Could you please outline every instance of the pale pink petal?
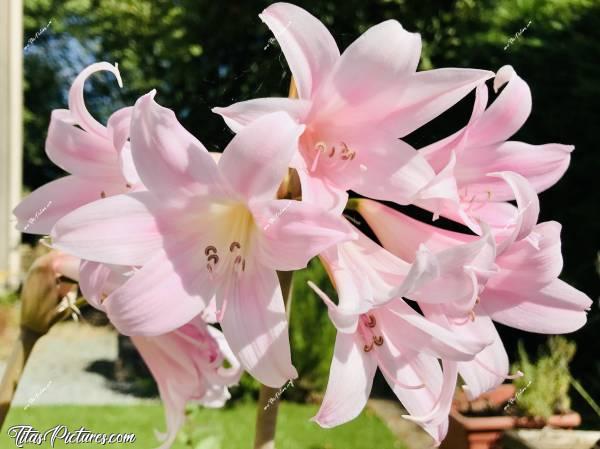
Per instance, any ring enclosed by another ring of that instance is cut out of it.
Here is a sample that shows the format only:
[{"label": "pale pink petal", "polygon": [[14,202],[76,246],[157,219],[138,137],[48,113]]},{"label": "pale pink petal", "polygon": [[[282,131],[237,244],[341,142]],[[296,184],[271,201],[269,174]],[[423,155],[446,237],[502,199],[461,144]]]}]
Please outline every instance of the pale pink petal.
[{"label": "pale pink petal", "polygon": [[226,386],[233,383],[219,377],[218,373],[222,360],[219,343],[213,338],[213,332],[218,332],[196,318],[173,332],[155,337],[134,336],[132,339],[150,370],[158,385],[161,398],[165,404],[165,410],[167,425],[167,433],[158,438],[164,441],[160,449],[169,449],[185,419],[185,406],[188,401],[197,401],[206,407],[221,407],[230,396]]},{"label": "pale pink petal", "polygon": [[[329,248],[319,255],[337,290],[339,300],[337,306],[332,308],[337,316],[341,314],[345,315],[363,313],[369,309],[383,304],[395,298],[407,295],[420,285],[437,276],[437,260],[424,247],[420,249],[414,264],[411,265],[393,255],[371,240],[357,229],[353,228],[359,239],[352,241],[344,242]],[[332,309],[327,300],[323,298],[330,309],[330,317],[332,314]]]},{"label": "pale pink petal", "polygon": [[474,237],[469,235],[445,230],[421,222],[376,201],[361,199],[358,206],[358,210],[365,219],[384,247],[395,255],[408,262],[413,262],[419,248],[423,244],[431,251],[435,253],[460,244],[472,241]]},{"label": "pale pink petal", "polygon": [[512,189],[500,179],[496,179],[485,176],[489,173],[501,171],[511,171],[519,174],[528,180],[536,192],[541,192],[553,185],[562,177],[570,163],[570,155],[574,148],[573,146],[556,144],[534,145],[516,141],[509,141],[489,146],[470,149],[462,153],[459,167],[456,175],[461,185],[467,186],[472,195],[479,195],[495,201],[505,201],[515,199]]},{"label": "pale pink petal", "polygon": [[466,385],[464,389],[467,395],[470,399],[474,399],[483,393],[492,390],[504,382],[509,374],[509,362],[507,353],[501,340],[490,318],[484,315],[478,315],[473,322],[469,321],[463,326],[455,326],[454,331],[477,338],[489,338],[490,334],[493,338],[493,343],[478,354],[473,361],[465,362],[458,362],[459,372]]},{"label": "pale pink petal", "polygon": [[287,3],[274,3],[267,8],[259,16],[267,26],[271,29],[283,51],[294,78],[300,98],[310,98],[324,78],[328,74],[339,57],[339,51],[334,39],[324,25],[316,18],[300,7]]},{"label": "pale pink petal", "polygon": [[341,214],[346,206],[348,199],[348,195],[347,191],[336,186],[326,178],[319,176],[312,176],[309,171],[303,168],[296,168],[297,172],[300,179],[302,192],[302,201],[304,201],[318,206],[322,209],[330,212],[334,214]]},{"label": "pale pink petal", "polygon": [[333,120],[337,124],[343,123],[347,126],[355,123],[372,121],[385,116],[397,103],[395,98],[403,88],[407,78],[415,72],[419,61],[421,49],[420,34],[407,32],[396,20],[389,20],[371,27],[350,45],[344,52],[327,80],[316,93],[314,109],[310,112],[314,120],[332,120],[326,117],[336,116]]},{"label": "pale pink petal", "polygon": [[58,275],[63,276],[75,281],[79,282],[79,267],[81,262],[80,259],[71,255],[57,252],[52,262],[52,268]]},{"label": "pale pink petal", "polygon": [[134,162],[130,144],[126,143],[120,152],[119,155],[120,166],[123,176],[127,182],[127,187],[136,190],[144,189],[145,187],[142,185]]},{"label": "pale pink petal", "polygon": [[88,260],[124,265],[142,265],[163,247],[163,237],[166,231],[163,225],[159,223],[153,214],[162,207],[160,201],[147,192],[138,192],[130,194],[114,196],[100,200],[82,207],[60,219],[54,227],[51,234],[54,247]]},{"label": "pale pink petal", "polygon": [[536,237],[535,245],[526,239],[515,242],[503,253],[496,259],[499,270],[487,284],[488,288],[504,288],[508,285],[514,285],[516,290],[523,290],[531,288],[540,288],[548,284],[558,277],[562,270],[563,264],[560,239],[561,225],[556,222],[545,222],[536,226],[533,231]]},{"label": "pale pink petal", "polygon": [[507,224],[503,230],[496,235],[505,236],[500,242],[498,246],[498,254],[502,254],[512,243],[528,237],[531,233],[536,225],[538,219],[540,208],[538,197],[532,187],[524,177],[514,172],[501,172],[497,173],[490,173],[489,176],[499,178],[506,182],[514,192],[514,196],[517,202],[518,210],[515,221]]},{"label": "pale pink petal", "polygon": [[306,100],[272,97],[274,98],[265,98],[253,99],[236,103],[227,107],[216,107],[211,110],[222,116],[225,121],[231,130],[236,133],[252,122],[261,117],[268,114],[281,111],[285,112],[298,123],[302,123],[308,113],[310,106],[310,102]]},{"label": "pale pink petal", "polygon": [[417,423],[427,431],[434,439],[434,445],[438,446],[445,437],[447,433],[449,421],[449,415],[452,404],[458,376],[457,362],[444,360],[442,361],[443,369],[443,378],[441,391],[432,409],[426,414],[421,416],[403,415],[404,418]]},{"label": "pale pink petal", "polygon": [[46,152],[51,161],[68,172],[74,174],[91,178],[112,180],[117,181],[122,178],[119,169],[118,154],[109,138],[96,135],[82,130],[75,126],[75,122],[71,112],[63,109],[56,109],[52,113],[45,145]]},{"label": "pale pink petal", "polygon": [[219,179],[217,166],[205,147],[180,124],[172,110],[162,107],[154,101],[155,90],[138,99],[134,108],[131,129],[131,149],[135,165],[140,178],[146,187],[166,201],[175,201],[180,195],[191,196],[212,192]]},{"label": "pale pink petal", "polygon": [[303,202],[291,200],[273,200],[252,205],[252,211],[257,225],[262,231],[259,238],[261,255],[264,264],[274,269],[284,271],[300,269],[306,267],[308,261],[329,247],[346,240],[355,239],[355,234],[348,223],[341,217],[324,211],[316,206]]},{"label": "pale pink petal", "polygon": [[406,85],[394,102],[399,106],[386,118],[386,126],[394,131],[394,135],[402,137],[417,129],[433,119],[452,106],[483,82],[493,76],[492,72],[482,70],[470,69],[445,68],[418,72],[405,81]]},{"label": "pale pink petal", "polygon": [[298,147],[298,139],[304,128],[303,124],[299,125],[284,112],[275,112],[261,117],[235,135],[222,154],[218,166],[224,179],[234,192],[246,200],[273,199],[277,190],[287,171],[291,160]]},{"label": "pale pink petal", "polygon": [[581,328],[586,322],[586,312],[591,306],[592,300],[583,293],[563,281],[557,279],[539,290],[519,290],[515,285],[507,286],[506,290],[486,288],[481,296],[481,305],[493,320],[515,328],[531,332],[552,334],[569,333]]},{"label": "pale pink petal", "polygon": [[[335,304],[327,294],[311,281],[307,281],[309,286],[323,301],[328,308],[328,313],[329,317],[339,333],[354,334],[356,331],[360,315],[369,311],[372,306],[367,302],[361,300],[360,294],[353,289],[355,285],[348,281],[346,290],[342,292],[342,284],[336,285],[340,299],[339,304]],[[346,269],[336,276],[336,280],[350,280],[351,273]],[[331,267],[324,262],[325,267],[328,269]]]},{"label": "pale pink petal", "polygon": [[105,138],[109,137],[109,133],[105,127],[94,119],[88,111],[85,105],[84,98],[84,83],[89,76],[100,71],[108,71],[114,74],[120,87],[122,87],[122,80],[118,69],[118,65],[112,65],[106,62],[99,62],[91,65],[85,68],[75,79],[70,89],[68,101],[70,110],[77,124],[86,131],[97,136]]},{"label": "pale pink petal", "polygon": [[447,165],[450,160],[452,153],[459,153],[461,162],[464,148],[468,146],[469,138],[469,133],[473,124],[475,124],[485,109],[488,99],[488,86],[484,83],[477,86],[475,95],[475,99],[472,113],[468,123],[465,127],[453,134],[439,141],[438,141],[418,150],[424,156],[438,174]]},{"label": "pale pink petal", "polygon": [[120,185],[104,180],[93,180],[76,176],[66,176],[46,184],[29,194],[13,211],[18,221],[16,226],[20,231],[33,234],[49,235],[56,222],[69,213],[88,203],[101,199],[102,195],[109,196],[122,193],[126,190],[125,185]]},{"label": "pale pink petal", "polygon": [[442,359],[461,361],[472,360],[474,356],[493,342],[484,338],[474,338],[470,336],[452,332],[426,318],[414,310],[400,298],[386,304],[378,316],[381,321],[381,325],[386,328],[388,336],[396,341],[402,341],[404,345],[411,348],[415,351],[421,351]]},{"label": "pale pink petal", "polygon": [[471,143],[482,146],[507,140],[520,129],[525,122],[531,111],[532,105],[531,92],[526,82],[519,77],[511,66],[507,65],[502,67],[498,72],[494,80],[494,90],[497,91],[503,84],[508,83],[500,94],[485,112],[481,116],[470,131],[469,139]]},{"label": "pale pink petal", "polygon": [[167,250],[169,252],[159,251],[145,265],[105,299],[103,304],[112,323],[124,335],[159,335],[173,330],[188,322],[204,309],[214,294],[213,282],[209,279],[207,271],[199,269],[205,260],[203,255],[195,245],[180,245]]},{"label": "pale pink petal", "polygon": [[279,387],[289,380],[297,378],[297,373],[292,364],[288,333],[288,325],[284,303],[276,272],[251,262],[245,271],[236,279],[234,274],[222,284],[217,292],[218,303],[223,313],[221,324],[227,342],[242,365],[249,373],[263,384],[275,388]]},{"label": "pale pink petal", "polygon": [[[90,305],[99,310],[104,311],[103,300],[103,290],[112,272],[110,266],[96,262],[82,260],[80,267],[80,280],[79,285],[83,296]],[[106,296],[113,291],[104,293]]]},{"label": "pale pink petal", "polygon": [[434,214],[433,219],[435,220],[447,210],[453,211],[458,208],[460,202],[456,180],[454,171],[456,160],[454,153],[452,153],[447,165],[440,170],[435,176],[430,178],[429,182],[423,187],[418,192],[412,202],[418,206],[430,211]]},{"label": "pale pink petal", "polygon": [[[424,416],[436,411],[443,389],[443,374],[437,359],[420,351],[413,351],[403,345],[403,340],[399,341],[393,339],[388,326],[382,326],[381,330],[384,340],[384,344],[374,349],[380,368],[385,379],[409,414],[415,416]],[[429,425],[421,423],[425,430],[438,442],[445,436],[445,423]]]},{"label": "pale pink petal", "polygon": [[79,286],[86,301],[99,310],[106,311],[103,302],[111,293],[122,285],[130,276],[133,272],[131,267],[103,264],[96,262],[82,260],[79,269]]},{"label": "pale pink petal", "polygon": [[458,207],[446,207],[450,203],[445,203],[440,215],[455,221],[466,225],[475,233],[481,233],[481,228],[480,223],[484,223],[488,225],[494,233],[501,231],[505,231],[516,222],[516,217],[519,212],[517,208],[510,203],[506,202],[496,202],[488,201],[487,198],[480,201],[471,197],[463,197]]},{"label": "pale pink petal", "polygon": [[161,441],[161,445],[158,449],[169,449],[175,441],[178,432],[185,422],[185,406],[188,399],[189,399],[181,387],[185,385],[192,386],[197,386],[199,382],[193,378],[194,373],[192,368],[185,358],[177,360],[170,356],[170,351],[164,351],[157,341],[159,337],[153,338],[138,336],[132,336],[132,340],[152,374],[158,385],[160,395],[165,407],[165,413],[167,429],[165,433],[155,432]]},{"label": "pale pink petal", "polygon": [[107,122],[108,135],[112,137],[113,146],[117,151],[121,151],[121,150],[130,136],[130,129],[131,119],[134,107],[125,107],[113,113],[109,118]]},{"label": "pale pink petal", "polygon": [[312,420],[324,428],[331,428],[355,419],[365,407],[371,391],[373,380],[377,367],[376,359],[363,351],[363,346],[355,335],[338,332],[327,387],[323,401],[319,410]]},{"label": "pale pink petal", "polygon": [[435,177],[435,173],[423,157],[409,145],[398,139],[388,138],[387,140],[381,139],[363,143],[365,151],[358,150],[357,159],[353,162],[355,182],[350,188],[360,194],[375,199],[392,201],[404,205],[412,203],[418,192],[426,187]]},{"label": "pale pink petal", "polygon": [[453,246],[436,254],[439,266],[439,273],[438,277],[428,282],[409,295],[410,299],[423,302],[452,304],[452,310],[448,309],[448,314],[464,315],[470,312],[474,307],[480,290],[479,285],[484,283],[498,271],[495,265],[496,249],[494,239],[488,228],[482,237],[472,242]]}]

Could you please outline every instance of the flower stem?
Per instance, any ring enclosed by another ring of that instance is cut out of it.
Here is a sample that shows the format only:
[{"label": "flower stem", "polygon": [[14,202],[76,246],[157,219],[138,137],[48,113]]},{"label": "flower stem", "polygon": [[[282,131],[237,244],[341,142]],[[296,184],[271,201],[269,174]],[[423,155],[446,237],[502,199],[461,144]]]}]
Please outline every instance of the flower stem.
[{"label": "flower stem", "polygon": [[[275,449],[275,435],[277,418],[280,399],[273,402],[273,398],[276,398],[279,390],[261,384],[257,408],[257,413],[255,429],[255,436],[254,449]],[[286,308],[289,322],[292,297],[293,271],[287,272],[277,272],[278,275],[284,300],[286,304]]]},{"label": "flower stem", "polygon": [[5,420],[9,410],[26,363],[36,342],[43,335],[21,326],[20,334],[14,346],[13,351],[7,365],[0,387],[0,431]]}]

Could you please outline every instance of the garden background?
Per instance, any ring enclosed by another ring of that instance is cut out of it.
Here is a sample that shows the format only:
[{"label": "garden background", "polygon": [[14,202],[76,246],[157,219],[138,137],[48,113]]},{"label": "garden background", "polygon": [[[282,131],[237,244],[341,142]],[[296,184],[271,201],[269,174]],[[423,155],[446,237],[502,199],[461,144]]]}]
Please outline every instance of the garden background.
[{"label": "garden background", "polygon": [[[48,160],[43,149],[51,110],[66,107],[68,89],[76,74],[88,64],[98,61],[118,62],[125,87],[119,89],[111,75],[98,75],[86,84],[86,101],[91,112],[103,122],[114,109],[131,104],[138,97],[156,87],[158,103],[173,109],[184,126],[212,151],[222,150],[232,135],[220,117],[210,112],[210,108],[252,98],[286,95],[291,76],[278,44],[256,15],[271,2],[257,1],[161,0],[24,0],[24,44],[42,28],[47,27],[24,52],[24,194],[64,174]],[[417,0],[350,0],[342,1],[295,1],[323,21],[333,34],[341,50],[372,25],[389,18],[399,20],[406,29],[421,33],[424,47],[419,70],[441,67],[475,67],[494,71],[510,63],[533,90],[533,112],[522,130],[512,139],[537,144],[553,142],[575,145],[571,166],[562,180],[540,196],[543,211],[539,221],[556,220],[563,224],[562,237],[565,264],[561,278],[588,294],[595,301],[586,327],[568,337],[578,344],[571,371],[593,398],[600,399],[600,313],[598,309],[599,235],[600,208],[597,173],[600,166],[597,132],[600,121],[600,1],[588,0]],[[287,391],[284,397],[303,401],[319,394],[326,384],[335,333],[327,318],[324,306],[305,285],[308,278],[326,283],[326,275],[315,265],[296,280],[297,295],[292,308],[291,329],[294,361],[300,374],[297,386]],[[420,148],[461,128],[469,118],[474,94],[406,139],[414,146]],[[532,355],[547,337],[498,326],[510,356],[514,356],[519,338]],[[600,428],[600,420],[583,400],[573,391],[574,408],[583,415],[585,428]],[[253,397],[257,389],[248,376],[233,395],[243,401]],[[379,378],[377,394],[384,396],[392,394]],[[24,242],[33,243],[33,236],[24,236]],[[408,213],[420,215],[419,211],[408,208]],[[452,226],[440,219],[440,226]],[[8,297],[2,300],[7,305],[12,300]]]}]

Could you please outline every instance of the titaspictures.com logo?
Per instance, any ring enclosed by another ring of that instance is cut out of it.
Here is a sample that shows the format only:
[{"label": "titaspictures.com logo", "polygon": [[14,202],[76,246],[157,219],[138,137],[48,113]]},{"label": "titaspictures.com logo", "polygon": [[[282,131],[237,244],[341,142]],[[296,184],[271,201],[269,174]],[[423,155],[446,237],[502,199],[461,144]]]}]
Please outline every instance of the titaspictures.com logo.
[{"label": "titaspictures.com logo", "polygon": [[104,445],[133,443],[136,439],[135,434],[121,433],[105,434],[107,433],[95,433],[82,427],[77,430],[71,431],[64,425],[59,425],[45,431],[41,432],[29,425],[16,425],[9,428],[7,434],[14,439],[15,445],[19,448],[23,448],[27,445],[41,445],[48,441],[53,449],[56,441],[61,441],[65,444],[97,444]]}]

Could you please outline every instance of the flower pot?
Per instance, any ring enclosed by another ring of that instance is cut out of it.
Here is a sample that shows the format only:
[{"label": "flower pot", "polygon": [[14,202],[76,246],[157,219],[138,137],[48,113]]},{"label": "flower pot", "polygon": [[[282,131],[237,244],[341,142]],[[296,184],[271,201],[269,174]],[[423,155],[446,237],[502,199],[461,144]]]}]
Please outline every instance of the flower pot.
[{"label": "flower pot", "polygon": [[[449,430],[446,438],[441,444],[440,449],[501,449],[500,441],[504,430],[519,428],[541,428],[547,425],[560,428],[573,428],[579,426],[581,422],[580,414],[574,412],[561,415],[553,415],[546,420],[537,418],[508,416],[504,415],[473,417],[464,415],[461,411],[466,411],[468,402],[464,393],[459,392],[454,400],[450,416]],[[473,409],[483,409],[485,405],[498,407],[515,397],[515,387],[510,384],[503,384],[496,389],[482,395],[470,404]]]}]

